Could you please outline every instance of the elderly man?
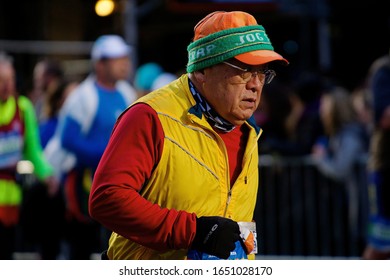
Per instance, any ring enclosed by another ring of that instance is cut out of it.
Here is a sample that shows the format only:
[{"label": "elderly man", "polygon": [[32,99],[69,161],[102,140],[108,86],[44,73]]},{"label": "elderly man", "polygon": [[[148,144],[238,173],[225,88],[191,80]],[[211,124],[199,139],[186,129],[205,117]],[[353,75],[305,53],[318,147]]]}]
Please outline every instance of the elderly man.
[{"label": "elderly man", "polygon": [[[92,217],[113,231],[105,257],[109,259],[222,259],[253,258],[254,246],[243,246],[242,237],[245,231],[242,225],[252,224],[258,186],[258,155],[257,142],[261,131],[255,124],[252,116],[259,103],[263,86],[271,81],[276,72],[268,68],[268,63],[274,61],[288,63],[282,56],[275,52],[262,26],[258,24],[253,16],[245,12],[235,11],[231,12],[215,12],[208,15],[195,26],[194,40],[188,47],[189,60],[187,66],[187,72],[177,80],[141,98],[130,107],[118,120],[106,150],[100,162],[93,182],[89,204]],[[252,225],[249,235],[255,231]]]}]

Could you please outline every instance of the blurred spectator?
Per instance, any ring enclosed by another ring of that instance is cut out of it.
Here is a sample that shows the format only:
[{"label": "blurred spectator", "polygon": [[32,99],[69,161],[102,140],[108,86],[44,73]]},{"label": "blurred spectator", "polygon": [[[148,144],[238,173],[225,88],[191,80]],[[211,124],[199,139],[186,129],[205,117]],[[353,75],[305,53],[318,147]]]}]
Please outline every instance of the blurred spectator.
[{"label": "blurred spectator", "polygon": [[325,133],[324,137],[319,138],[318,142],[313,146],[312,153],[318,167],[323,174],[336,180],[345,180],[351,173],[353,165],[357,161],[358,157],[364,155],[368,149],[368,144],[366,140],[364,128],[357,120],[356,113],[352,105],[351,98],[347,90],[337,86],[332,89],[323,93],[320,104],[320,115],[324,128]]},{"label": "blurred spectator", "polygon": [[312,155],[314,163],[323,175],[335,181],[340,182],[345,185],[348,196],[349,218],[350,228],[354,237],[358,237],[358,228],[359,224],[357,220],[359,207],[359,191],[357,179],[354,172],[354,168],[363,157],[367,154],[368,146],[364,127],[357,120],[357,116],[352,105],[351,97],[349,93],[346,89],[339,86],[336,86],[323,93],[320,102],[320,116],[324,127],[325,135],[313,146]]},{"label": "blurred spectator", "polygon": [[58,121],[59,112],[65,100],[71,92],[75,89],[79,82],[62,80],[56,88],[52,88],[52,91],[48,91],[45,96],[44,103],[42,109],[42,119],[39,124],[41,144],[44,149],[50,139],[54,134]]},{"label": "blurred spectator", "polygon": [[289,150],[295,149],[295,146],[290,139],[289,131],[287,129],[287,119],[292,110],[291,97],[291,91],[288,86],[274,81],[274,82],[264,87],[262,95],[262,99],[260,104],[254,115],[256,122],[264,131],[259,141],[259,153],[264,154],[270,154],[287,155],[293,153]]},{"label": "blurred spectator", "polygon": [[352,104],[357,114],[357,119],[363,125],[364,129],[365,127],[367,142],[371,141],[369,139],[373,132],[373,113],[371,93],[368,87],[364,85],[356,88],[352,91]]},{"label": "blurred spectator", "polygon": [[53,171],[51,167],[44,158],[40,144],[36,117],[33,105],[27,97],[19,95],[16,91],[15,82],[15,71],[11,57],[4,53],[0,53],[0,159],[0,259],[11,259],[16,245],[16,225],[18,225],[20,216],[20,208],[23,198],[23,193],[22,186],[17,180],[17,164],[22,160],[28,160],[32,162],[35,174],[39,180],[43,180],[50,194],[54,194],[57,190],[58,185],[56,180],[52,176]]},{"label": "blurred spectator", "polygon": [[136,70],[134,85],[138,93],[139,98],[140,97],[167,84],[176,79],[177,79],[177,75],[167,72],[165,72],[163,68],[158,64],[154,62],[150,62],[142,65]]},{"label": "blurred spectator", "polygon": [[291,96],[292,109],[287,121],[287,130],[293,143],[293,147],[290,148],[290,155],[296,156],[303,155],[310,155],[312,147],[319,136],[323,134],[323,129],[319,114],[319,101],[323,92],[328,85],[326,78],[319,74],[315,73],[303,73],[293,85],[294,92]]},{"label": "blurred spectator", "polygon": [[56,90],[64,77],[64,73],[62,68],[60,62],[53,59],[45,58],[38,61],[35,66],[33,72],[33,88],[28,96],[34,105],[37,116],[39,121],[41,121],[44,115],[43,108],[47,94]]},{"label": "blurred spectator", "polygon": [[168,72],[163,72],[165,73],[160,74],[154,81],[151,88],[152,91],[164,86],[176,79],[178,78],[176,75]]},{"label": "blurred spectator", "polygon": [[325,78],[320,75],[311,73],[304,73],[295,83],[290,86],[286,84],[275,84],[270,85],[264,89],[264,100],[257,111],[255,116],[259,126],[263,128],[264,132],[264,141],[259,146],[259,153],[265,153],[278,154],[285,156],[295,156],[310,155],[312,147],[319,136],[323,134],[323,129],[319,114],[319,103],[320,97],[323,91],[327,86],[327,82]]},{"label": "blurred spectator", "polygon": [[105,35],[98,38],[94,43],[91,54],[93,66],[93,72],[82,82],[77,87],[66,100],[64,105],[61,109],[59,121],[54,137],[50,140],[45,150],[46,154],[64,181],[67,218],[67,239],[69,243],[69,259],[90,259],[90,255],[101,250],[101,239],[106,237],[99,235],[102,231],[101,226],[90,218],[88,212],[88,198],[92,180],[95,170],[108,142],[112,129],[117,118],[136,98],[136,92],[126,80],[129,76],[131,67],[130,54],[131,49],[119,35]]},{"label": "blurred spectator", "polygon": [[[35,246],[42,259],[56,259],[60,257],[61,253],[61,243],[64,237],[65,221],[65,206],[63,192],[59,191],[55,195],[49,196],[45,190],[45,185],[37,181],[33,188],[28,189],[25,193],[21,214],[22,226],[22,232],[24,239]],[[57,82],[57,87],[51,86],[46,92],[44,96],[44,103],[42,109],[42,119],[39,125],[40,138],[43,149],[49,140],[53,136],[58,120],[58,113],[65,99],[76,86],[77,82],[68,82],[63,80]],[[49,235],[45,234],[48,232],[52,233]]]},{"label": "blurred spectator", "polygon": [[375,60],[372,64],[369,70],[369,87],[372,93],[374,117],[374,132],[371,140],[369,166],[369,186],[370,214],[367,245],[363,254],[364,259],[390,259],[390,56],[386,55]]}]

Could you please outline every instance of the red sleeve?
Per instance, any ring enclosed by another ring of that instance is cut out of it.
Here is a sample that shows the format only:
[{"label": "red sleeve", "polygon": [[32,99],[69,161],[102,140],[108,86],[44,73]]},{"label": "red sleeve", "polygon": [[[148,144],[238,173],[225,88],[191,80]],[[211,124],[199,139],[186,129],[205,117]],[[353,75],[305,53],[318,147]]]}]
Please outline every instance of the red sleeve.
[{"label": "red sleeve", "polygon": [[133,241],[156,250],[181,249],[189,247],[195,235],[196,227],[196,214],[171,209],[161,208],[158,204],[153,204],[141,196],[139,192],[144,184],[150,177],[161,156],[164,142],[164,135],[161,124],[155,111],[149,106],[145,104],[138,104],[125,111],[115,125],[112,135],[95,174],[90,195],[89,206],[90,216],[107,228]]}]

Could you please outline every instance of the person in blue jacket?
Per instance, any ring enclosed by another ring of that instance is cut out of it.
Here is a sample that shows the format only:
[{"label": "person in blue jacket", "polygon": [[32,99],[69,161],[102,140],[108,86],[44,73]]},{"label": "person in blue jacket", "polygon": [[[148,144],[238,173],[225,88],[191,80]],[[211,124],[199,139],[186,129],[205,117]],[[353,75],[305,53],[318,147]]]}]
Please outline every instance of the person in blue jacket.
[{"label": "person in blue jacket", "polygon": [[363,259],[378,260],[390,259],[390,147],[390,65],[390,55],[386,55],[375,60],[370,68],[369,85],[372,95],[374,118],[374,131],[371,138],[370,157],[368,166],[369,174],[369,186],[368,190],[370,210],[367,240],[367,245],[363,253]]},{"label": "person in blue jacket", "polygon": [[127,80],[130,73],[131,65],[130,54],[131,48],[119,35],[103,35],[96,40],[92,48],[91,57],[94,71],[73,90],[66,100],[60,112],[58,125],[54,136],[47,145],[45,152],[48,158],[56,169],[57,175],[63,182],[68,224],[67,229],[67,237],[69,245],[69,259],[90,259],[92,254],[100,250],[101,237],[98,233],[103,232],[99,225],[90,218],[88,212],[88,197],[94,172],[104,151],[117,118],[136,98],[136,92]]}]

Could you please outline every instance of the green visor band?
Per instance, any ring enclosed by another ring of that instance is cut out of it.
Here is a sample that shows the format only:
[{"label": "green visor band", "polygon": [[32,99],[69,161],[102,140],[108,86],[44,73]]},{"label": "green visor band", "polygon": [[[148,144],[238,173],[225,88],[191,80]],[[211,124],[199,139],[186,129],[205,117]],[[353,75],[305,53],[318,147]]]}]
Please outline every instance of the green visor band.
[{"label": "green visor band", "polygon": [[209,35],[193,42],[187,47],[188,57],[187,71],[189,73],[218,64],[237,55],[258,50],[274,50],[272,45],[268,37],[265,32],[265,29],[260,25],[255,25],[251,26],[247,26],[223,30]]}]

